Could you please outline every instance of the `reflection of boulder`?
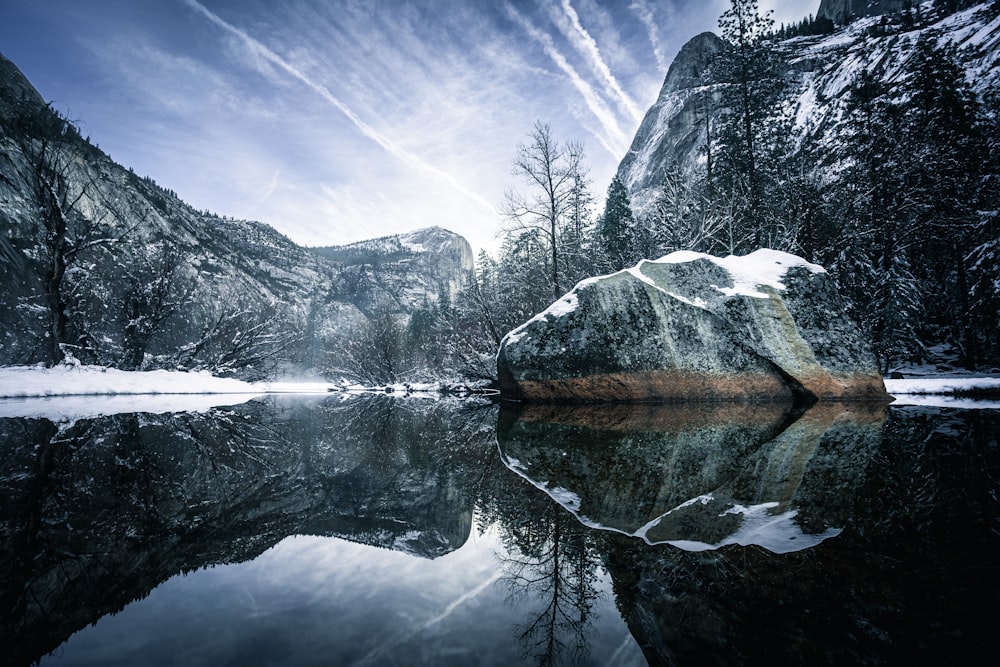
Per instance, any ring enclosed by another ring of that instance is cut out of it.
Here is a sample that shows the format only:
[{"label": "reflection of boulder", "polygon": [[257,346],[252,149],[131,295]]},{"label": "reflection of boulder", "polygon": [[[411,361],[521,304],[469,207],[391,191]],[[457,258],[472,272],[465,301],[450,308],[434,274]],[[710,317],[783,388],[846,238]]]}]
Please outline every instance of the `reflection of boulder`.
[{"label": "reflection of boulder", "polygon": [[880,437],[884,408],[874,404],[818,404],[799,418],[776,404],[749,405],[736,403],[652,406],[594,406],[564,410],[534,405],[502,416],[498,437],[505,463],[540,487],[587,525],[632,535],[652,544],[666,542],[691,550],[702,550],[732,543],[759,545],[776,552],[804,549],[836,533],[845,519],[839,504],[826,502],[857,487],[859,465],[843,466],[844,459],[862,466]]},{"label": "reflection of boulder", "polygon": [[[843,527],[839,535],[807,550],[782,553],[730,545],[711,552],[694,553],[609,534],[603,560],[614,582],[615,600],[650,665],[832,665],[979,664],[995,645],[995,618],[979,610],[991,608],[1000,594],[996,554],[1000,546],[1000,446],[1000,415],[994,411],[960,412],[892,409],[882,428],[878,415],[818,416],[827,426],[792,500],[804,529],[810,522]],[[860,430],[860,441],[849,437]]]},{"label": "reflection of boulder", "polygon": [[503,393],[513,399],[547,402],[623,402],[740,399],[794,400],[833,399],[888,400],[874,356],[847,315],[832,279],[822,268],[787,253],[761,249],[744,257],[717,258],[692,252],[678,252],[611,275],[584,280],[547,310],[505,336],[498,354],[498,375]]},{"label": "reflection of boulder", "polygon": [[241,562],[255,557],[291,534],[329,535],[434,559],[463,545],[471,531],[475,481],[482,467],[481,457],[491,452],[491,419],[483,430],[466,429],[467,417],[447,405],[403,406],[389,399],[343,403],[338,399],[270,399],[198,414],[123,414],[57,426],[47,420],[0,419],[0,440],[8,444],[0,469],[0,642],[12,664],[27,664],[57,647],[69,634],[141,597],[172,575],[213,564]]}]

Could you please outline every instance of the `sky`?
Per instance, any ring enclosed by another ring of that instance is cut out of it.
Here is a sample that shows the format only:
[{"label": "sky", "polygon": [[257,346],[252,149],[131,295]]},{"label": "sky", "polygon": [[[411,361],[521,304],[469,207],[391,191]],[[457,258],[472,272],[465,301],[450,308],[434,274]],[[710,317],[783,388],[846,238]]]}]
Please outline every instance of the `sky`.
[{"label": "sky", "polygon": [[[0,0],[0,52],[15,63],[45,98],[80,126],[82,133],[121,164],[173,191],[194,207],[222,215],[268,223],[302,246],[336,245],[437,225],[465,236],[476,249],[496,250],[504,192],[524,187],[511,173],[511,160],[538,120],[549,125],[554,139],[583,143],[594,195],[601,200],[647,109],[653,104],[673,56],[690,37],[714,29],[729,0],[235,0]],[[820,0],[760,0],[761,9],[774,9],[776,23],[796,21],[817,10]]]}]

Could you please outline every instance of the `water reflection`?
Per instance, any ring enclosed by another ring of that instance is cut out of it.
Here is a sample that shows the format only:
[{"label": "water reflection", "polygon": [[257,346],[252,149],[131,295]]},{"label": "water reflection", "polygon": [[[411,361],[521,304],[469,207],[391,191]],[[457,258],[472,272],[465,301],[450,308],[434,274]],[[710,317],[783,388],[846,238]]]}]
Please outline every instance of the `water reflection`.
[{"label": "water reflection", "polygon": [[161,415],[128,413],[58,425],[45,419],[0,419],[0,440],[8,444],[0,473],[2,550],[0,554],[2,628],[1,645],[15,647],[9,658],[23,664],[55,648],[74,631],[142,596],[170,576],[212,564],[249,561],[291,534],[329,535],[434,559],[463,545],[470,532],[482,457],[493,454],[492,435],[495,419],[488,411],[452,407],[422,411],[404,402],[380,400],[350,401],[274,399],[203,412]]},{"label": "water reflection", "polygon": [[[216,664],[249,657],[270,664],[685,664],[958,662],[989,647],[993,616],[976,611],[994,604],[1000,584],[994,556],[1000,546],[1000,412],[912,408],[816,407],[802,414],[761,406],[726,405],[502,410],[481,402],[272,397],[197,413],[126,413],[66,422],[37,418],[0,418],[0,631],[0,643],[10,664],[50,663],[55,664]],[[166,649],[186,642],[184,653]]]},{"label": "water reflection", "polygon": [[880,405],[817,405],[802,415],[778,404],[725,404],[646,406],[597,406],[562,409],[539,405],[504,411],[497,434],[506,464],[546,492],[588,526],[639,537],[650,544],[666,543],[695,552],[729,544],[756,545],[781,553],[807,548],[837,534],[844,521],[843,502],[832,502],[831,489],[841,501],[855,492],[859,473],[880,442],[885,408]]}]

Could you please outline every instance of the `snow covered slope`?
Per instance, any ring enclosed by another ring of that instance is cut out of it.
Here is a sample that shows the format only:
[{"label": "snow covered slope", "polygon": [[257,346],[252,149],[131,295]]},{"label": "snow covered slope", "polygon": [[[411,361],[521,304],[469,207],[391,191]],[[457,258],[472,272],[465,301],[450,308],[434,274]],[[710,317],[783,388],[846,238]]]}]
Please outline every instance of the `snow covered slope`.
[{"label": "snow covered slope", "polygon": [[[265,223],[233,219],[194,209],[170,190],[118,164],[52,111],[14,64],[0,55],[0,284],[0,365],[42,362],[47,352],[47,273],[54,262],[42,222],[36,167],[42,154],[52,163],[57,188],[62,192],[69,228],[65,233],[69,256],[62,289],[73,296],[67,300],[68,339],[72,339],[73,354],[86,363],[118,365],[131,347],[145,347],[132,355],[152,367],[231,369],[241,358],[252,380],[264,374],[252,349],[308,367],[378,308],[404,320],[416,308],[463,287],[472,270],[471,247],[462,237],[437,227],[369,243],[362,263],[337,254],[300,247]],[[158,307],[163,306],[168,318],[156,323]]]},{"label": "snow covered slope", "polygon": [[[901,21],[877,15],[862,17],[828,35],[792,38],[776,44],[787,64],[786,77],[791,85],[784,104],[794,120],[793,131],[799,140],[814,139],[821,145],[835,141],[841,108],[836,102],[844,96],[856,74],[867,69],[889,84],[898,84],[907,61],[913,57],[917,41],[925,34],[934,34],[941,45],[951,43],[958,47],[970,83],[980,95],[1000,89],[1000,14],[987,2],[929,20],[919,28],[906,29]],[[619,165],[618,175],[628,188],[634,208],[640,214],[651,204],[656,186],[672,163],[689,170],[705,168],[705,114],[717,113],[721,93],[716,85],[706,85],[704,76],[716,54],[724,48],[724,42],[711,32],[694,36],[680,51],[668,71],[658,99],[646,114],[629,150]],[[868,7],[865,11],[875,11],[879,7]],[[890,11],[892,3],[882,2]],[[926,18],[932,13],[926,6]]]}]

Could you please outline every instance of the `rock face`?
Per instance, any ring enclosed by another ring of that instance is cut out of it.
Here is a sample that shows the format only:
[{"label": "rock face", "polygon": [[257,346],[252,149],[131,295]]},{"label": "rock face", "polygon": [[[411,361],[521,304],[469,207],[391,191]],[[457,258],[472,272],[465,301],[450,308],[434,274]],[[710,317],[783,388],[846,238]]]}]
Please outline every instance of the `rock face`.
[{"label": "rock face", "polygon": [[[112,365],[122,358],[127,328],[137,316],[127,309],[130,294],[156,282],[168,257],[176,259],[177,269],[169,276],[167,300],[176,306],[145,344],[145,368],[172,367],[177,350],[194,349],[212,329],[220,333],[185,365],[218,369],[219,356],[246,327],[266,326],[286,341],[283,363],[298,371],[319,369],[328,350],[336,349],[373,315],[387,312],[404,323],[416,310],[445,296],[452,298],[469,282],[473,271],[472,248],[464,238],[438,226],[341,247],[303,248],[264,223],[226,218],[193,209],[172,192],[122,166],[60,121],[59,139],[45,138],[71,201],[77,199],[68,236],[88,240],[94,231],[122,241],[80,253],[65,280],[76,297],[67,318],[71,336],[80,342],[76,354],[84,362]],[[42,130],[54,119],[41,96],[12,62],[0,55],[0,285],[0,364],[31,364],[42,360],[45,321],[46,233],[38,217],[39,204],[34,177]],[[216,326],[220,322],[235,324],[231,334]],[[262,373],[259,363],[246,373]]]},{"label": "rock face", "polygon": [[[979,9],[949,13],[942,7],[934,10],[940,18],[914,30],[873,33],[871,29],[879,20],[867,17],[890,14],[903,10],[906,0],[822,0],[817,14],[843,26],[832,34],[788,39],[774,44],[786,65],[784,76],[788,85],[780,106],[792,112],[791,141],[802,146],[823,147],[830,153],[818,162],[826,165],[834,160],[844,117],[839,104],[832,103],[843,98],[858,71],[874,72],[890,90],[900,85],[902,70],[915,53],[915,45],[923,35],[937,34],[941,44],[951,42],[959,48],[959,58],[977,95],[983,96],[1000,87],[1000,67],[996,67],[1000,33],[993,13],[984,2]],[[675,165],[683,172],[705,175],[706,113],[715,127],[723,111],[721,84],[707,84],[708,78],[703,76],[726,43],[713,33],[701,33],[683,46],[670,66],[657,100],[649,109],[617,171],[631,198],[633,211],[640,217],[650,210],[666,170]],[[956,3],[961,7],[977,4],[968,0]]]},{"label": "rock face", "polygon": [[693,38],[682,47],[669,68],[657,100],[647,112],[628,151],[619,166],[618,175],[628,186],[633,200],[633,207],[642,210],[650,203],[663,176],[663,165],[675,164],[685,169],[692,169],[704,156],[698,151],[705,141],[704,116],[719,104],[720,94],[714,87],[705,84],[705,75],[715,58],[727,46],[723,40],[711,32],[704,32]]},{"label": "rock face", "polygon": [[503,339],[497,358],[499,380],[504,397],[530,402],[666,402],[710,400],[766,400],[809,403],[817,399],[848,400],[889,400],[873,354],[847,315],[833,281],[823,268],[784,252],[760,250],[743,257],[718,258],[683,250],[614,274],[583,280],[572,291]]}]

